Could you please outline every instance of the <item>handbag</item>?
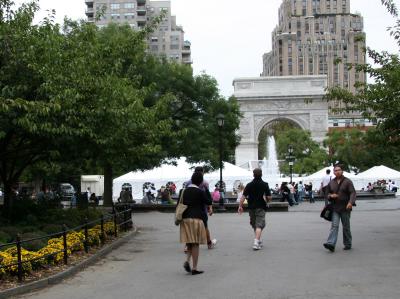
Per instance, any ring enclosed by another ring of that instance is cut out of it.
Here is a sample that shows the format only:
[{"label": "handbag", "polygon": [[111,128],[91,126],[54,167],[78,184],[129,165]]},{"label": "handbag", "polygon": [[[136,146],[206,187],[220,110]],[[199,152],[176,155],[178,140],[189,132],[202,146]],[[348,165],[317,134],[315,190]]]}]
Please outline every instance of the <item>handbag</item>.
[{"label": "handbag", "polygon": [[332,221],[333,209],[333,205],[331,204],[326,205],[324,208],[323,208],[321,212],[320,217],[328,221]]},{"label": "handbag", "polygon": [[183,203],[183,198],[184,190],[186,189],[183,189],[177,205],[175,213],[175,225],[179,225],[182,221],[182,217],[185,210],[186,210],[188,206],[184,204]]}]

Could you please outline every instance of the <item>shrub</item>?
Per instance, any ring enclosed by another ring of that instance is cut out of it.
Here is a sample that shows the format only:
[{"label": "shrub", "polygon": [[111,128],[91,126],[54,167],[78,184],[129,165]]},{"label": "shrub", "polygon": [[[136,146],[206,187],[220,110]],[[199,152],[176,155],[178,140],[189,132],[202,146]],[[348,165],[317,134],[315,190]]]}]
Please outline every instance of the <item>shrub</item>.
[{"label": "shrub", "polygon": [[[47,243],[47,239],[45,237],[44,239],[34,240],[29,242],[23,243],[22,242],[22,246],[28,250],[36,251],[44,247]],[[30,233],[25,233],[21,235],[21,240],[33,239],[35,238],[47,236],[46,235],[44,232],[28,232]]]},{"label": "shrub", "polygon": [[[40,268],[46,265],[54,265],[62,262],[64,256],[63,237],[53,238],[44,243],[44,247],[43,247],[37,251],[32,251],[40,246],[36,243],[36,248],[31,244],[23,243],[23,248],[21,250],[22,261],[25,261],[22,268],[24,274]],[[5,275],[18,275],[17,256],[17,246],[13,246],[3,251],[0,251],[0,279]],[[67,235],[67,253],[69,256],[72,252],[81,251],[84,249],[84,241],[85,239],[83,231],[77,232],[69,232]],[[88,245],[91,246],[99,245],[101,232],[100,225],[96,225],[96,226],[88,230]],[[114,227],[113,222],[108,222],[104,224],[105,233],[110,235],[114,233]],[[46,233],[40,232],[34,233],[26,233],[22,235],[22,239],[28,239],[42,236]],[[28,243],[31,243],[44,240],[36,240]],[[4,236],[7,233],[3,232]],[[33,249],[31,251],[27,249]]]},{"label": "shrub", "polygon": [[62,232],[62,225],[58,224],[47,224],[43,226],[42,226],[41,230],[47,234],[53,234],[57,233]]},{"label": "shrub", "polygon": [[2,231],[9,235],[10,237],[10,242],[11,242],[15,241],[17,234],[20,233],[20,229],[18,227],[10,226],[6,226],[2,228]]},{"label": "shrub", "polygon": [[3,231],[0,231],[0,243],[3,244],[11,242],[11,238],[12,239],[10,235],[7,233]]}]

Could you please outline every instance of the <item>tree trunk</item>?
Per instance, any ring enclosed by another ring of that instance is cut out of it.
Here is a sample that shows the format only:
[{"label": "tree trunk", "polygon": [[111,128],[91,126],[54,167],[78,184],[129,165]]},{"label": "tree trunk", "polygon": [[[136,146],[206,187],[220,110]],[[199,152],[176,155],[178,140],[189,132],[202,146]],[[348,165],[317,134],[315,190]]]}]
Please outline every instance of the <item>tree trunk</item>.
[{"label": "tree trunk", "polygon": [[107,163],[104,167],[104,186],[103,205],[106,206],[111,206],[113,205],[112,198],[112,190],[113,186],[112,175],[113,175],[112,170],[112,165],[109,163]]}]

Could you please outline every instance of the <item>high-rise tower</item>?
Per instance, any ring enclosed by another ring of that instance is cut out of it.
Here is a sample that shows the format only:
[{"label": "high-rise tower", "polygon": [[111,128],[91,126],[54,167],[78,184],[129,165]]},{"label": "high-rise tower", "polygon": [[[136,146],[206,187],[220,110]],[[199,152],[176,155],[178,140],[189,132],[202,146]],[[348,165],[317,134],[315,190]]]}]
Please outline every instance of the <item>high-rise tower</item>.
[{"label": "high-rise tower", "polygon": [[[166,15],[154,32],[150,36],[147,42],[150,53],[160,56],[164,56],[171,60],[179,63],[192,64],[191,55],[191,46],[190,42],[184,40],[184,32],[181,26],[176,25],[176,17],[171,15],[171,1],[130,0],[84,0],[87,6],[86,13],[89,22],[93,22],[98,26],[104,26],[111,22],[118,23],[127,23],[134,29],[142,29],[153,18],[157,16],[164,10]],[[96,13],[104,9],[104,13],[100,19],[96,21]]]},{"label": "high-rise tower", "polygon": [[[329,87],[340,86],[355,93],[354,83],[358,81],[365,82],[365,74],[356,72],[354,68],[348,68],[347,63],[365,64],[365,34],[363,30],[363,18],[358,14],[350,14],[350,0],[283,0],[279,10],[279,23],[272,33],[272,51],[263,55],[263,76],[319,75],[327,75]],[[341,102],[333,102],[329,104],[331,108],[341,108]]]}]

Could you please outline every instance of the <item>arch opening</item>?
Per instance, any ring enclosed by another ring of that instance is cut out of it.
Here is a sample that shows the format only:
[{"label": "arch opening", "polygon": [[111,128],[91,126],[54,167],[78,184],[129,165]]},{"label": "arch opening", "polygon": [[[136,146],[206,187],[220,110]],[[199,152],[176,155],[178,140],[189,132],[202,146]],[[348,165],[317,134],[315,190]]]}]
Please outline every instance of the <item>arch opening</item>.
[{"label": "arch opening", "polygon": [[286,118],[281,118],[279,119],[275,119],[265,124],[260,131],[258,135],[258,159],[263,161],[264,157],[268,159],[268,136],[274,136],[276,140],[277,133],[278,134],[294,128],[302,129],[300,125],[294,121]]}]

